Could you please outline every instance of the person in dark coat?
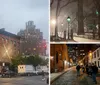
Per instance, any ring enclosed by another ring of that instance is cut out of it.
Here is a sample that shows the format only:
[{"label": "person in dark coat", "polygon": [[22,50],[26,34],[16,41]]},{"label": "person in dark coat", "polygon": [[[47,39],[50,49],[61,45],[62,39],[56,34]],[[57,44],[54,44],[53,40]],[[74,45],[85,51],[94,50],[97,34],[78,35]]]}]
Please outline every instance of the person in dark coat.
[{"label": "person in dark coat", "polygon": [[85,68],[83,64],[82,66],[82,70],[83,74],[85,72]]},{"label": "person in dark coat", "polygon": [[42,69],[42,80],[45,80],[45,73]]},{"label": "person in dark coat", "polygon": [[80,65],[77,65],[76,68],[77,72],[77,76],[80,76],[80,67],[81,69]]},{"label": "person in dark coat", "polygon": [[49,77],[47,77],[47,84],[49,84]]},{"label": "person in dark coat", "polygon": [[96,84],[97,84],[96,75],[98,72],[98,68],[93,62],[92,67],[92,78],[95,83]]},{"label": "person in dark coat", "polygon": [[84,67],[86,67],[86,72],[88,75],[88,64]]},{"label": "person in dark coat", "polygon": [[89,75],[92,76],[92,66],[93,65],[89,64],[88,69],[88,77]]}]

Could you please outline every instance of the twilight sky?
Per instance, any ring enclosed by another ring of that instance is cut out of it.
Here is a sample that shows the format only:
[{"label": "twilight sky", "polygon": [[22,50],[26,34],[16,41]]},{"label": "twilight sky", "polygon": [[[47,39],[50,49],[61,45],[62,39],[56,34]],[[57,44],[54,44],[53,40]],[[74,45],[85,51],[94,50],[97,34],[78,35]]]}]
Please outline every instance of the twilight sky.
[{"label": "twilight sky", "polygon": [[0,28],[4,28],[8,31],[16,34],[20,29],[25,29],[25,23],[30,20],[34,21],[34,23],[36,26],[36,28],[38,28],[43,32],[44,36],[45,39],[48,40],[49,34],[48,36],[49,32],[48,29],[49,31],[49,5],[48,0],[0,0]]}]

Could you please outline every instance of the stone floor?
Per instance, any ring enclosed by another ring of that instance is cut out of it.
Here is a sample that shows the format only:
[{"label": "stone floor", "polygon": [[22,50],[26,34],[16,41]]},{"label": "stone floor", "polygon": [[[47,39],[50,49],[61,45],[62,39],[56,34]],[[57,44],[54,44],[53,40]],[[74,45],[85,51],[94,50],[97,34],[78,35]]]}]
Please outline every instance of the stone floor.
[{"label": "stone floor", "polygon": [[[50,85],[95,85],[92,79],[89,75],[88,77],[87,74],[80,73],[82,74],[78,77],[77,78],[76,69],[74,68],[69,70],[67,72],[61,76]],[[100,85],[100,76],[97,76],[97,80],[98,84],[95,84],[98,85]]]}]

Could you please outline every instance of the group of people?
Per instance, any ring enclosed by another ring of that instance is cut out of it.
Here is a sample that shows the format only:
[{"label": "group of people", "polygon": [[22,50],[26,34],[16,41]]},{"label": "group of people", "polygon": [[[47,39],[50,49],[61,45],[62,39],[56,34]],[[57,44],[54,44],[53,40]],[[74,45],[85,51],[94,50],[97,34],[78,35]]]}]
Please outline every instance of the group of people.
[{"label": "group of people", "polygon": [[92,78],[95,83],[96,84],[97,84],[96,75],[98,72],[98,67],[93,63],[91,64],[90,62],[89,64],[85,66],[83,65],[77,65],[76,68],[77,72],[77,76],[80,76],[80,70],[82,70],[82,72],[87,74],[87,75],[92,77]]}]

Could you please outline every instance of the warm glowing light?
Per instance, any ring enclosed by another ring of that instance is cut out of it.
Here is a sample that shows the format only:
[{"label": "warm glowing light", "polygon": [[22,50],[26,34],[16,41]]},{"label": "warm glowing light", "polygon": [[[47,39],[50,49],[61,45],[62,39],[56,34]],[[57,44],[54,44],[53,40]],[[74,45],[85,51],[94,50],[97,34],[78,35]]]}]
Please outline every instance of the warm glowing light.
[{"label": "warm glowing light", "polygon": [[92,52],[90,50],[89,55],[90,56],[92,56]]},{"label": "warm glowing light", "polygon": [[2,66],[5,66],[5,63],[2,63]]},{"label": "warm glowing light", "polygon": [[53,20],[51,21],[54,26],[56,24],[56,20]]},{"label": "warm glowing light", "polygon": [[36,48],[33,49],[36,50]]},{"label": "warm glowing light", "polygon": [[54,57],[52,56],[50,58],[52,61]]},{"label": "warm glowing light", "polygon": [[63,26],[65,24],[62,23],[61,25]]},{"label": "warm glowing light", "polygon": [[6,53],[8,53],[8,50],[6,50]]}]

